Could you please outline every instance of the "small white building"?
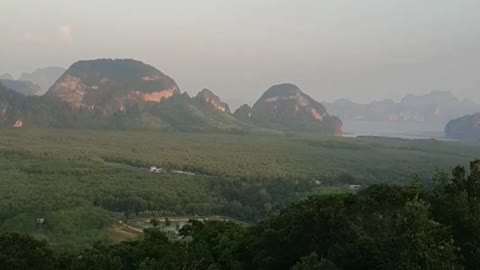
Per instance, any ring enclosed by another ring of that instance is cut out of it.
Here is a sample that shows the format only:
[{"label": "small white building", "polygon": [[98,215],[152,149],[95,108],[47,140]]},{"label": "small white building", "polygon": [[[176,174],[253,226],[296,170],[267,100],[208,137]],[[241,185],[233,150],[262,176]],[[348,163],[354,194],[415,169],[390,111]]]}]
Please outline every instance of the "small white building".
[{"label": "small white building", "polygon": [[160,168],[156,166],[151,166],[150,168],[150,172],[155,173],[163,173],[166,171],[162,168]]}]

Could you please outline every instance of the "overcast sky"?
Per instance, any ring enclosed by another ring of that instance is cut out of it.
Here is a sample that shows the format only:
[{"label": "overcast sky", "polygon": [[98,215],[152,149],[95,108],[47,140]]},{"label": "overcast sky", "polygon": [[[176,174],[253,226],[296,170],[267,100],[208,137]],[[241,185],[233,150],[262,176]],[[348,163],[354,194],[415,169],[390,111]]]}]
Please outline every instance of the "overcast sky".
[{"label": "overcast sky", "polygon": [[38,67],[53,66],[67,67],[77,60],[101,58],[133,58],[149,63],[175,79],[182,90],[194,94],[203,88],[209,88],[236,107],[240,103],[251,103],[273,83],[292,82],[316,99],[330,101],[344,97],[361,102],[390,98],[397,99],[408,93],[421,94],[434,90],[449,90],[461,97],[471,97],[480,102],[480,0],[195,0],[75,0],[1,0],[0,11],[0,74],[9,72],[15,76],[24,71],[30,72]]}]

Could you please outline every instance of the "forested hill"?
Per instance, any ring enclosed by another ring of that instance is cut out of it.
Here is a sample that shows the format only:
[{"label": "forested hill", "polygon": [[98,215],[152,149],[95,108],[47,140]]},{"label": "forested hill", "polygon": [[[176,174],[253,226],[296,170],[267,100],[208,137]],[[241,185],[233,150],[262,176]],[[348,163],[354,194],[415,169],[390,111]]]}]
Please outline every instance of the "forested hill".
[{"label": "forested hill", "polygon": [[338,118],[329,114],[323,105],[316,101],[300,90],[298,86],[288,83],[275,85],[266,90],[251,108],[247,105],[241,106],[234,114],[237,118],[247,122],[253,123],[259,126],[283,130],[304,131],[314,132],[332,135],[342,133],[342,121]]},{"label": "forested hill", "polygon": [[164,99],[181,94],[175,81],[152,66],[143,63],[132,59],[96,59],[98,60],[79,61],[71,65],[67,70],[53,85],[48,91],[46,95],[57,98],[68,103],[75,108],[83,108],[92,110],[98,107],[108,113],[119,111],[124,111],[129,106],[141,102],[143,103],[148,102],[158,103]]},{"label": "forested hill", "polygon": [[56,252],[43,241],[19,234],[5,234],[0,236],[0,265],[6,269],[74,269],[78,270],[97,269],[133,270],[158,269],[252,269],[299,270],[303,269],[350,270],[378,269],[383,270],[419,269],[472,270],[478,269],[480,254],[480,203],[477,199],[480,194],[480,161],[471,162],[469,173],[462,167],[454,168],[452,176],[439,173],[434,176],[433,187],[427,190],[419,181],[407,186],[376,185],[355,194],[319,195],[291,206],[277,216],[249,228],[231,223],[193,221],[179,230],[183,240],[172,242],[160,231],[154,228],[145,230],[144,240],[120,243],[112,246],[98,244],[84,251]]},{"label": "forested hill", "polygon": [[449,121],[445,128],[445,133],[447,137],[455,139],[472,140],[480,140],[480,112],[479,112],[472,115],[468,115]]}]

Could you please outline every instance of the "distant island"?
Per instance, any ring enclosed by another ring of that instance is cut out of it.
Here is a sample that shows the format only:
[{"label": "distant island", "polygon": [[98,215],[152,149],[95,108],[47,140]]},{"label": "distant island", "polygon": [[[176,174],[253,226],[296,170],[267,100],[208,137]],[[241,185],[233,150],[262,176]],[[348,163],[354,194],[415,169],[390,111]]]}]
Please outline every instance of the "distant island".
[{"label": "distant island", "polygon": [[468,115],[455,119],[451,120],[446,126],[445,131],[446,136],[453,139],[472,140],[480,140],[480,112],[472,115]]},{"label": "distant island", "polygon": [[375,101],[368,104],[363,104],[355,103],[347,99],[341,99],[337,100],[332,103],[323,103],[329,112],[343,120],[361,120],[380,121],[403,122],[435,123],[444,125],[452,119],[468,114],[480,112],[480,105],[468,99],[461,100],[448,91],[434,91],[428,94],[419,96],[413,95],[408,95],[398,102],[389,99],[381,101]]}]

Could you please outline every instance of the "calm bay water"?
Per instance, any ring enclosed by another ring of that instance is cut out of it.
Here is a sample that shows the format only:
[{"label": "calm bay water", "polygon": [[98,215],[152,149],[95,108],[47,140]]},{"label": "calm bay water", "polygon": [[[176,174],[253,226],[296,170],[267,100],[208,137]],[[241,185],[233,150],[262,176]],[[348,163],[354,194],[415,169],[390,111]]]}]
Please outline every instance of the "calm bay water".
[{"label": "calm bay water", "polygon": [[408,122],[398,122],[354,120],[345,120],[343,127],[345,137],[368,136],[373,136],[394,137],[410,139],[444,139],[444,125],[440,124]]}]

